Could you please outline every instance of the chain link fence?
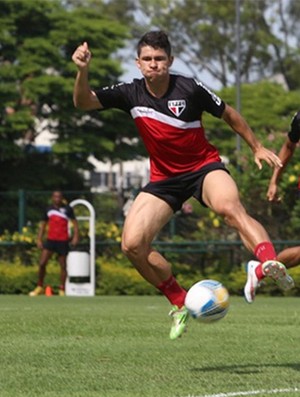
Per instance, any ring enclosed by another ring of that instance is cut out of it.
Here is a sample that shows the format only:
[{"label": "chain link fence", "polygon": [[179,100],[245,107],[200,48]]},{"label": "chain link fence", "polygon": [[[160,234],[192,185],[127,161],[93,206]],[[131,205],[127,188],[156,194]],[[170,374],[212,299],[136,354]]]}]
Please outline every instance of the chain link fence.
[{"label": "chain link fence", "polygon": [[[251,258],[251,254],[245,249],[237,233],[227,226],[216,217],[212,218],[210,212],[205,209],[201,216],[188,205],[182,211],[178,212],[156,237],[155,246],[170,262],[188,263],[201,268],[203,272],[213,263],[217,270],[228,266],[228,272],[232,266],[238,266]],[[0,214],[0,240],[4,232],[12,233],[17,232],[21,233],[28,228],[35,230],[43,216],[45,210],[51,201],[52,191],[31,191],[19,190],[10,192],[0,193],[1,204],[2,210]],[[132,199],[132,194],[121,194],[117,192],[94,193],[89,191],[63,191],[64,196],[68,202],[78,199],[85,199],[93,205],[96,215],[96,223],[104,225],[115,224],[121,229],[128,204]],[[105,237],[102,226],[96,230],[96,249],[98,255],[120,252],[120,240],[110,238],[110,234]],[[13,253],[15,249],[20,249],[23,243],[3,240],[0,243],[0,254],[2,258]],[[300,245],[300,241],[291,241],[277,240],[273,242],[278,251],[287,246]],[[26,252],[24,248],[24,264],[26,261]],[[35,245],[34,238],[30,244]]]},{"label": "chain link fence", "polygon": [[[10,232],[18,231],[20,234],[24,227],[31,226],[39,223],[42,219],[47,206],[51,204],[51,199],[52,191],[37,191],[19,190],[4,193],[0,193],[1,206],[2,210],[0,214],[0,236],[6,230]],[[65,199],[69,202],[78,198],[86,200],[92,204],[96,212],[96,218],[108,222],[123,223],[123,206],[126,198],[116,192],[98,193],[93,193],[89,191],[63,191]]]}]

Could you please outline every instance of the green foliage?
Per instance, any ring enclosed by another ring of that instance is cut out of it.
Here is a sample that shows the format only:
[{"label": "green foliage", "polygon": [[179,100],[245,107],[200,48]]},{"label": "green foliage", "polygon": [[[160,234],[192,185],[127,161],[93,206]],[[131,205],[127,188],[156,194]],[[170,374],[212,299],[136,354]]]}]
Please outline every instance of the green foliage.
[{"label": "green foliage", "polygon": [[139,0],[141,6],[139,11],[144,17],[136,21],[139,28],[135,30],[139,34],[145,31],[145,21],[149,29],[155,27],[162,28],[168,32],[173,44],[175,56],[180,59],[194,76],[200,78],[203,71],[207,73],[224,88],[235,84],[237,67],[239,63],[241,82],[253,82],[272,75],[280,74],[284,77],[289,88],[293,90],[300,87],[299,72],[297,76],[297,65],[299,64],[300,52],[296,44],[299,40],[299,7],[296,0],[278,1],[262,0],[258,1],[246,0],[239,2],[239,31],[240,53],[238,57],[237,44],[237,21],[236,2],[232,0],[223,1],[199,0],[175,0],[171,2],[163,0],[154,0],[150,2],[146,0]]},{"label": "green foliage", "polygon": [[[299,91],[291,92],[287,91],[280,85],[275,83],[264,81],[257,83],[241,85],[241,113],[255,133],[258,138],[269,148],[278,151],[282,144],[286,133],[289,129],[291,119],[297,109],[297,99],[299,96]],[[212,143],[218,147],[221,153],[235,163],[237,154],[236,152],[236,136],[228,125],[222,120],[216,119],[206,113],[204,115],[204,124],[208,136]],[[236,91],[235,87],[221,89],[218,93],[223,100],[231,106],[235,107]],[[241,157],[240,162],[248,163],[251,155],[252,155],[246,143],[242,142],[242,153],[237,153]],[[246,153],[247,157],[243,159]]]},{"label": "green foliage", "polygon": [[[157,289],[144,280],[137,271],[124,256],[119,248],[115,251],[111,250],[98,255],[96,262],[96,295],[155,295],[159,293]],[[173,271],[179,283],[186,289],[198,281],[204,279],[216,279],[223,283],[228,289],[231,295],[243,296],[243,289],[246,279],[246,273],[243,266],[231,263],[226,265],[224,252],[220,251],[208,258],[208,265],[203,268],[198,263],[180,261],[174,255],[172,262]],[[1,256],[0,267],[0,294],[26,294],[35,287],[37,278],[38,262],[40,251],[33,247],[23,245],[13,252],[10,252],[10,257]],[[259,289],[258,294],[298,296],[300,292],[300,266],[289,270],[294,279],[296,286],[293,290],[283,293],[274,283],[267,279]],[[47,266],[47,273],[44,285],[51,285],[56,293],[59,283],[59,266],[54,256]],[[15,235],[15,239],[24,240],[20,235]],[[166,251],[166,256],[170,261],[170,255]],[[209,246],[206,252],[209,256]],[[2,253],[4,247],[1,247]]]},{"label": "green foliage", "polygon": [[[113,16],[120,14],[116,7],[116,1],[112,2],[115,7],[101,0],[92,2],[84,1],[68,6],[61,0],[42,0],[30,1],[14,0],[1,3],[1,26],[0,31],[1,43],[0,76],[1,81],[0,94],[1,111],[0,116],[0,135],[2,143],[0,151],[0,160],[3,165],[0,172],[0,187],[4,190],[19,188],[35,188],[37,183],[40,190],[55,185],[65,189],[83,189],[82,175],[78,173],[78,168],[88,167],[87,158],[92,152],[100,159],[116,156],[128,156],[128,147],[116,138],[122,135],[131,136],[134,127],[125,128],[128,121],[127,115],[114,116],[114,111],[101,116],[97,112],[84,115],[73,108],[72,95],[76,69],[71,59],[72,53],[81,42],[88,41],[93,55],[90,76],[92,86],[98,87],[115,83],[122,72],[120,61],[115,56],[116,52],[123,47],[128,34],[128,28]],[[53,152],[49,154],[35,152],[34,139],[44,128],[57,135]],[[113,126],[108,124],[110,117],[116,118]],[[122,19],[128,22],[127,11]]]},{"label": "green foliage", "polygon": [[[6,229],[0,236],[0,242],[7,243],[19,243],[30,250],[35,243],[39,225],[37,222],[34,226],[23,227],[21,233],[16,231],[12,232]],[[95,236],[98,241],[103,241],[103,240],[114,243],[115,242],[120,243],[121,239],[121,230],[120,226],[113,222],[108,222],[101,220],[97,220],[95,226]],[[86,241],[89,237],[89,221],[84,222],[80,221],[79,225],[80,239],[81,243],[86,243]],[[75,213],[77,217],[88,216],[86,209],[81,206],[77,206]],[[10,251],[6,254],[10,255]],[[72,228],[71,233],[72,235]]]},{"label": "green foliage", "polygon": [[289,218],[290,222],[287,226],[287,231],[296,236],[298,236],[300,232],[300,203],[299,198],[292,210]]},{"label": "green foliage", "polygon": [[[36,287],[37,275],[38,266],[25,266],[21,263],[2,262],[1,260],[0,265],[0,294],[27,294]],[[58,287],[59,283],[59,266],[51,263],[47,267],[47,284],[54,286],[54,290]]]},{"label": "green foliage", "polygon": [[150,295],[157,294],[157,290],[143,279],[135,269],[122,266],[122,261],[119,263],[114,261],[100,258],[98,262],[100,265],[100,270],[97,279],[97,294],[106,295]]},{"label": "green foliage", "polygon": [[98,219],[105,223],[118,222],[122,217],[121,211],[122,205],[122,201],[120,204],[120,195],[116,192],[106,192],[99,194],[94,194],[92,199],[92,203],[96,213]]}]

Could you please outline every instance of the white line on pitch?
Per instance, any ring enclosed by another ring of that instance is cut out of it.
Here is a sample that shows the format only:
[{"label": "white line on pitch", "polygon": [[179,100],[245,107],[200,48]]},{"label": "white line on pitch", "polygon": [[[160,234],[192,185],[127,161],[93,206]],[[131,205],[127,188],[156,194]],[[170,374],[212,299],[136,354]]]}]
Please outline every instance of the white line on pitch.
[{"label": "white line on pitch", "polygon": [[186,397],[231,397],[248,396],[259,395],[263,393],[266,394],[274,394],[289,393],[293,393],[300,392],[300,388],[289,388],[287,389],[275,389],[269,390],[261,389],[263,390],[242,391],[235,392],[221,393],[213,394],[207,395],[209,394],[203,395],[194,395],[190,394]]}]

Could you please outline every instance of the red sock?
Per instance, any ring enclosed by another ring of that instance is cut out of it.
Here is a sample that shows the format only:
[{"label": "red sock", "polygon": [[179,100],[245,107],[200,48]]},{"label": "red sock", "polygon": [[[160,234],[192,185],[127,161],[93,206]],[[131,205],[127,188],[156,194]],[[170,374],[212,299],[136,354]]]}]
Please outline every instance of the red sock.
[{"label": "red sock", "polygon": [[180,308],[184,305],[185,298],[187,293],[177,282],[174,276],[171,276],[171,277],[163,282],[159,285],[156,287],[165,295],[172,305],[177,305],[179,309]]},{"label": "red sock", "polygon": [[255,273],[258,279],[258,280],[262,280],[265,276],[263,272],[262,266],[261,262],[255,269]]},{"label": "red sock", "polygon": [[257,245],[254,251],[255,256],[259,259],[260,263],[260,265],[256,267],[255,272],[258,279],[259,280],[263,279],[265,276],[263,272],[262,265],[265,261],[270,260],[276,259],[276,253],[274,247],[272,243],[268,241],[261,243]]},{"label": "red sock", "polygon": [[263,263],[264,262],[268,260],[272,260],[276,259],[276,253],[274,247],[272,243],[268,241],[260,243],[256,246],[254,252],[255,256],[259,259],[259,261]]}]

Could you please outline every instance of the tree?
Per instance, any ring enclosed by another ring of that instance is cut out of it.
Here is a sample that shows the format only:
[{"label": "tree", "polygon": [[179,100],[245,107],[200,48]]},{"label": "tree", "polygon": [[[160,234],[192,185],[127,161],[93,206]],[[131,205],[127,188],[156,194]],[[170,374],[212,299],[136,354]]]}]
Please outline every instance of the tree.
[{"label": "tree", "polygon": [[[300,17],[300,4],[298,0],[278,0],[271,5],[271,15],[275,16],[274,21],[271,20],[269,24],[271,29],[273,30],[273,34],[280,38],[278,41],[274,41],[272,49],[273,49],[273,55],[276,60],[274,64],[273,71],[276,73],[280,73],[284,76],[288,86],[291,90],[300,88],[299,64],[300,58],[300,52],[298,44],[300,37],[299,19]],[[274,28],[276,25],[276,30],[274,33]]]},{"label": "tree", "polygon": [[[38,0],[30,1],[16,0],[12,1],[1,1],[0,34],[1,49],[0,64],[0,78],[2,83],[0,89],[1,112],[0,117],[0,135],[1,139],[0,158],[2,165],[0,173],[0,190],[8,190],[18,188],[28,188],[51,189],[54,184],[64,189],[77,189],[83,186],[82,178],[78,175],[78,168],[88,168],[87,158],[92,152],[99,158],[128,156],[128,152],[137,150],[119,137],[132,137],[133,127],[126,116],[109,111],[102,114],[95,112],[84,114],[74,109],[72,95],[76,68],[70,59],[74,49],[83,41],[88,41],[93,53],[93,60],[90,73],[91,85],[97,86],[114,84],[122,73],[120,62],[115,55],[118,49],[122,48],[128,35],[128,28],[107,12],[121,13],[115,5],[124,1],[105,2],[100,0],[96,1],[68,2]],[[36,152],[33,143],[43,126],[58,136],[51,153],[45,154]],[[58,175],[57,168],[61,171]]]},{"label": "tree", "polygon": [[300,86],[300,77],[295,71],[300,59],[300,53],[297,45],[299,32],[299,28],[294,28],[299,20],[299,2],[295,0],[240,0],[240,30],[241,54],[238,60],[236,49],[237,45],[236,0],[230,0],[155,0],[151,2],[139,0],[139,13],[143,16],[140,31],[145,29],[145,22],[148,22],[148,29],[161,28],[168,32],[173,44],[175,55],[183,61],[193,76],[200,78],[202,73],[206,70],[223,88],[235,84],[237,63],[240,62],[241,80],[246,83],[272,76],[275,73],[282,73],[285,78],[290,89],[295,89]]}]

